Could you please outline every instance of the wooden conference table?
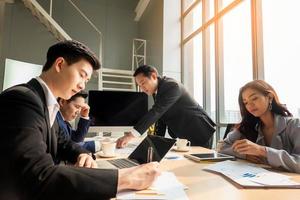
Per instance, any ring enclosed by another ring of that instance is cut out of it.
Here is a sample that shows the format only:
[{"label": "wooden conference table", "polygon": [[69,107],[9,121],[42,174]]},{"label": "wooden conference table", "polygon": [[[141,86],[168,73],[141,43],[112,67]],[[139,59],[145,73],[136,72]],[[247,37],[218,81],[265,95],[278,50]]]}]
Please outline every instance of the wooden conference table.
[{"label": "wooden conference table", "polygon": [[[201,199],[206,200],[212,199],[217,200],[231,200],[252,199],[259,200],[261,199],[266,200],[270,199],[272,200],[283,199],[287,200],[300,199],[300,189],[244,189],[235,184],[223,176],[202,170],[206,166],[214,163],[210,162],[195,162],[187,159],[179,160],[168,160],[164,159],[161,163],[161,169],[171,171],[176,175],[177,179],[188,187],[186,191],[187,196],[192,200],[197,200]],[[194,147],[187,153],[199,152],[203,152],[203,153],[211,151],[211,150],[200,147]],[[288,173],[282,173],[287,174],[293,177],[293,180],[300,182],[300,174]],[[242,160],[237,162],[243,162]]]},{"label": "wooden conference table", "polygon": [[[185,158],[178,160],[173,160],[163,159],[160,163],[160,168],[163,170],[170,171],[174,173],[179,181],[187,186],[189,188],[185,191],[190,200],[197,200],[201,199],[206,200],[246,200],[250,199],[261,200],[277,200],[281,199],[290,200],[300,200],[300,189],[265,189],[261,188],[255,189],[246,189],[242,188],[223,176],[213,173],[202,170],[207,165],[213,164],[213,162],[195,162],[191,160]],[[199,147],[192,147],[188,153],[210,152],[211,150],[205,148]],[[286,174],[293,177],[291,178],[300,183],[300,174],[281,172],[282,174]],[[180,155],[184,155],[186,153],[174,152],[171,150],[172,153],[175,153]],[[246,162],[244,161],[237,161],[240,162]]]}]

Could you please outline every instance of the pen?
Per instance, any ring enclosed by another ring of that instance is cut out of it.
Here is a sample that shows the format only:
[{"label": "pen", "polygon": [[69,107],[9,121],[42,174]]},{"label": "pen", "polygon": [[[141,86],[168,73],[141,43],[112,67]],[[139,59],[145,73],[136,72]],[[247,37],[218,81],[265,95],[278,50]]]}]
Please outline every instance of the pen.
[{"label": "pen", "polygon": [[169,156],[164,158],[168,159],[176,159],[180,157],[178,156]]},{"label": "pen", "polygon": [[138,191],[134,194],[139,195],[147,195],[160,196],[165,194],[161,193],[160,193],[156,191],[152,190],[140,190],[142,191]]},{"label": "pen", "polygon": [[136,193],[136,195],[147,196],[164,196],[164,194],[160,193]]},{"label": "pen", "polygon": [[147,163],[152,162],[153,158],[153,147],[148,147],[147,158],[147,162],[149,162]]}]

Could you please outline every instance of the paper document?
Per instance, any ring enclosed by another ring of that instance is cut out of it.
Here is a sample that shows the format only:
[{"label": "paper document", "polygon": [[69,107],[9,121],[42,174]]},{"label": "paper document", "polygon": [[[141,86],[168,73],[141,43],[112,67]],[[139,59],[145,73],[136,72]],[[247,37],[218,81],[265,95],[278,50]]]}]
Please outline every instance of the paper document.
[{"label": "paper document", "polygon": [[206,170],[217,172],[222,174],[231,179],[235,182],[244,187],[277,187],[300,188],[300,183],[290,180],[289,176],[274,172],[269,171],[260,167],[255,166],[254,164],[237,162],[235,161],[225,161],[210,165],[204,168]]},{"label": "paper document", "polygon": [[162,173],[154,182],[151,187],[146,190],[138,191],[131,191],[133,190],[127,191],[119,192],[116,197],[116,199],[120,200],[139,199],[160,199],[181,200],[188,200],[188,198],[184,190],[184,189],[188,188],[186,186],[179,182],[173,172],[162,172]]},{"label": "paper document", "polygon": [[181,160],[185,159],[184,156],[179,154],[175,153],[169,151],[165,156],[164,159],[171,160]]},{"label": "paper document", "polygon": [[95,136],[93,137],[86,137],[84,138],[84,142],[89,141],[100,141],[106,138],[102,137],[103,136]]}]

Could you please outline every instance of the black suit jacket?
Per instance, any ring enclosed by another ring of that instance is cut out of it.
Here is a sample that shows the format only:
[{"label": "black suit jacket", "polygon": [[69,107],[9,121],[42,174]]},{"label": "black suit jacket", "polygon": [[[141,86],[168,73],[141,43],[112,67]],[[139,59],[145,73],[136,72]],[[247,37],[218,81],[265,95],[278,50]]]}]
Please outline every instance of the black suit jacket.
[{"label": "black suit jacket", "polygon": [[55,165],[54,161],[58,159],[67,160],[71,162],[75,162],[79,154],[85,152],[80,146],[70,140],[68,140],[60,134],[57,122],[50,129],[49,120],[49,114],[46,105],[44,92],[40,84],[34,78],[28,83],[10,88],[0,94],[1,137],[0,144],[0,156],[1,160],[0,171],[0,199],[59,199],[63,198],[75,200],[76,199],[104,199],[116,196],[118,173],[116,170],[104,170],[81,168],[63,165]]},{"label": "black suit jacket", "polygon": [[209,117],[199,104],[190,96],[186,90],[183,85],[177,82],[171,78],[163,77],[158,79],[158,88],[153,107],[149,111],[136,125],[134,128],[140,133],[145,132],[148,127],[159,120],[157,134],[163,136],[165,135],[165,127],[167,125],[170,136],[174,138],[185,138],[191,141],[192,145],[206,146],[215,130],[214,128],[215,124]]}]

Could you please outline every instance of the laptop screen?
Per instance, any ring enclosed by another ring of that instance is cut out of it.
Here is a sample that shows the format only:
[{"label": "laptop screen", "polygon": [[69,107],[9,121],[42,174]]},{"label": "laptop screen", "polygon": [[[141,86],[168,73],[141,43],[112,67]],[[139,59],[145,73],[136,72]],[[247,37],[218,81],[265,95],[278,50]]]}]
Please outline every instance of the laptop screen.
[{"label": "laptop screen", "polygon": [[129,156],[128,158],[136,161],[140,164],[142,164],[147,163],[148,153],[149,146],[150,147],[152,147],[153,151],[152,157],[152,161],[157,161],[158,163],[162,159],[175,143],[176,139],[165,138],[160,136],[151,135],[147,135],[147,136],[136,148]]}]

